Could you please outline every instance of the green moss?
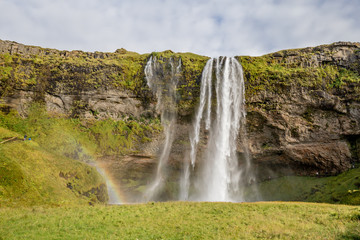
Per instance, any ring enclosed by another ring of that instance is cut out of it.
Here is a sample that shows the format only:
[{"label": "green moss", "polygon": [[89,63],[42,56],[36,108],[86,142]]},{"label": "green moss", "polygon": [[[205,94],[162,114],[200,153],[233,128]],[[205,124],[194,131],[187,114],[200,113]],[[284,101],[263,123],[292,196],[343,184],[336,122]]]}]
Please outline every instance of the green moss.
[{"label": "green moss", "polygon": [[354,168],[337,176],[325,177],[307,177],[291,176],[283,177],[263,182],[259,184],[259,191],[262,195],[262,199],[268,201],[296,201],[319,202],[351,204],[358,205],[360,202],[360,196],[359,192],[360,188],[360,168]]},{"label": "green moss", "polygon": [[[106,155],[117,155],[135,153],[141,149],[142,144],[148,142],[154,136],[160,133],[162,129],[159,119],[136,119],[130,118],[117,121],[109,119],[94,121],[88,121],[75,118],[64,118],[63,116],[49,115],[42,104],[33,104],[28,107],[28,114],[25,119],[13,111],[0,112],[0,142],[12,138],[16,139],[0,145],[0,205],[11,206],[20,204],[29,205],[47,204],[51,205],[96,202],[106,202],[106,188],[102,179],[95,169],[82,162],[94,162],[97,158]],[[23,141],[23,135],[31,136],[32,141]]]},{"label": "green moss", "polygon": [[204,67],[209,58],[209,57],[197,55],[192,53],[174,53],[169,50],[162,52],[152,52],[151,56],[157,57],[158,61],[162,61],[164,62],[171,58],[176,59],[181,59],[181,75],[177,87],[177,100],[178,112],[182,115],[188,115],[192,113],[194,108],[197,103],[200,89],[199,87],[202,73]]},{"label": "green moss", "polygon": [[[5,87],[11,90],[14,88],[30,88],[39,82],[41,87],[37,84],[37,91],[53,90],[49,87],[55,87],[59,84],[68,91],[80,91],[84,89],[94,89],[108,85],[112,85],[117,88],[131,91],[137,94],[141,91],[141,88],[144,84],[143,68],[146,61],[147,55],[141,55],[129,52],[124,54],[110,54],[105,58],[96,58],[80,51],[77,55],[65,57],[61,55],[53,55],[15,56],[7,54],[0,55],[0,77],[2,88],[0,91],[0,95],[5,95]],[[46,82],[46,85],[41,83]],[[12,78],[11,82],[8,80]]]},{"label": "green moss", "polygon": [[12,56],[8,54],[5,54],[1,55],[0,53],[0,96],[4,94],[3,93],[7,92],[12,87],[8,87],[11,77],[12,79],[13,67],[12,63],[13,61]]},{"label": "green moss", "polygon": [[[251,57],[247,56],[239,57],[238,58],[242,65],[244,70],[244,76],[246,80],[246,93],[248,97],[263,91],[268,91],[281,94],[288,93],[289,86],[297,86],[316,89],[330,90],[334,88],[340,88],[344,89],[351,84],[356,83],[356,84],[360,83],[360,78],[359,74],[351,70],[331,65],[326,65],[318,67],[302,67],[299,62],[292,64],[286,63],[286,57],[277,58],[272,55],[266,55],[259,57]],[[360,93],[358,88],[355,85],[353,91]],[[309,56],[309,54],[302,56],[305,58]]]},{"label": "green moss", "polygon": [[[142,55],[124,50],[120,50],[115,53],[102,53],[92,54],[79,51],[68,52],[64,52],[48,49],[41,49],[50,54],[34,55],[30,56],[26,55],[18,55],[0,54],[0,96],[11,94],[14,89],[21,89],[32,90],[37,93],[37,100],[44,100],[45,92],[59,91],[56,89],[61,87],[62,91],[77,93],[88,90],[102,88],[106,86],[111,86],[117,89],[128,91],[139,97],[147,105],[149,92],[144,73],[144,69],[150,54],[142,54]],[[167,59],[173,57],[178,59],[181,58],[182,66],[181,79],[177,87],[178,104],[180,113],[189,114],[197,102],[199,91],[199,86],[202,70],[209,58],[191,53],[174,53],[168,50],[163,52],[153,53],[151,54],[160,58]]]},{"label": "green moss", "polygon": [[313,123],[313,117],[314,109],[310,107],[307,107],[307,108],[303,114],[302,115],[302,116],[307,122],[312,123]]},{"label": "green moss", "polygon": [[89,132],[92,141],[94,141],[97,145],[97,152],[103,155],[118,154],[125,154],[137,152],[140,144],[149,141],[151,134],[157,131],[157,126],[154,127],[150,124],[146,124],[140,123],[134,120],[122,121],[117,121],[110,119],[94,122],[89,128]]},{"label": "green moss", "polygon": [[[0,142],[15,136],[15,140],[0,145],[0,204],[8,205],[17,204],[33,205],[42,204],[80,203],[95,202],[106,202],[106,188],[96,170],[82,163],[95,161],[96,157],[107,155],[117,155],[135,153],[140,150],[142,144],[148,142],[155,135],[159,134],[162,129],[159,119],[127,119],[117,121],[110,119],[95,121],[87,121],[74,118],[65,118],[54,115],[49,115],[41,104],[31,104],[28,109],[28,114],[26,118],[22,118],[15,111],[5,112],[0,112]],[[33,139],[30,141],[22,141],[24,134]],[[49,179],[49,183],[44,183],[45,179]],[[46,171],[40,172],[45,167]],[[30,171],[36,167],[36,171]]]},{"label": "green moss", "polygon": [[335,80],[332,84],[331,86],[334,87],[341,88],[341,87],[350,83],[358,83],[360,82],[360,78],[358,74],[354,72],[344,68],[340,68],[338,72]]},{"label": "green moss", "polygon": [[137,153],[141,145],[149,141],[153,135],[159,134],[162,129],[159,119],[127,119],[117,121],[112,119],[99,120],[95,121],[90,120],[88,121],[75,118],[64,118],[61,116],[52,116],[47,113],[42,104],[31,104],[28,109],[28,114],[27,118],[23,118],[13,111],[6,113],[0,112],[0,126],[9,129],[18,133],[22,136],[26,134],[36,140],[41,146],[49,151],[65,156],[86,161],[90,158],[90,155],[102,155]]}]

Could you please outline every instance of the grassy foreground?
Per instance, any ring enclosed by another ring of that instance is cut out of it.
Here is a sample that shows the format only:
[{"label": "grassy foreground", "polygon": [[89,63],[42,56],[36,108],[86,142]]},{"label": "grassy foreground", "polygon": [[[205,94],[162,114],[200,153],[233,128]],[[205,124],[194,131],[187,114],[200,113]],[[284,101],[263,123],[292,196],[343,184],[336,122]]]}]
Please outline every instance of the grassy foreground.
[{"label": "grassy foreground", "polygon": [[186,202],[167,202],[165,203],[153,203],[133,205],[81,207],[40,208],[6,208],[0,209],[0,239],[360,239],[360,206],[353,206],[305,203],[292,203],[272,202],[250,203],[208,203]]}]

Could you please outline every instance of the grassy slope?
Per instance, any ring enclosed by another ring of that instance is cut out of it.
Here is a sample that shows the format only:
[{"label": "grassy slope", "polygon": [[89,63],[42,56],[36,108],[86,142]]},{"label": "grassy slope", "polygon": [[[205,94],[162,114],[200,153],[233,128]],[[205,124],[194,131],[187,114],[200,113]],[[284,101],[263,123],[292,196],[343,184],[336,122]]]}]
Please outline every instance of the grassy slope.
[{"label": "grassy slope", "polygon": [[269,181],[264,182],[259,184],[259,190],[262,194],[263,200],[272,201],[282,200],[285,201],[304,201],[317,202],[338,203],[360,205],[360,168],[356,168],[343,173],[337,176],[319,178],[313,177],[301,177],[293,176],[283,177]]},{"label": "grassy slope", "polygon": [[242,204],[220,203],[168,202],[166,203],[153,203],[134,205],[83,207],[59,208],[7,209],[0,209],[0,236],[4,239],[360,239],[360,207],[339,205],[292,203],[248,203]]},{"label": "grassy slope", "polygon": [[[45,205],[85,204],[90,201],[97,202],[99,201],[91,191],[97,189],[96,191],[103,191],[106,195],[106,188],[102,187],[103,183],[102,179],[95,169],[83,163],[49,152],[39,146],[38,142],[32,141],[27,141],[18,140],[0,144],[0,206],[14,206]],[[15,137],[22,138],[19,134],[0,127],[0,139],[6,139],[10,137]],[[86,198],[84,194],[88,195]]]}]

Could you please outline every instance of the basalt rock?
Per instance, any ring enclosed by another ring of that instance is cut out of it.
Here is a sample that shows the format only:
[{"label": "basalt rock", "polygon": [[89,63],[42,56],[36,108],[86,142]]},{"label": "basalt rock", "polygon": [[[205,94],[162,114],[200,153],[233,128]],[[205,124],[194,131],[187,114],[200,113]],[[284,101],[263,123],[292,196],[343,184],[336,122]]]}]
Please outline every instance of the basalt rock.
[{"label": "basalt rock", "polygon": [[[296,75],[288,77],[289,84],[280,84],[278,89],[260,90],[247,98],[248,113],[247,124],[250,148],[254,162],[258,167],[260,178],[270,178],[285,174],[310,175],[334,175],[353,167],[355,163],[359,162],[360,120],[360,79],[358,74],[360,70],[360,43],[353,43],[340,42],[329,45],[295,50],[286,50],[268,55],[269,59],[273,60],[277,63],[289,64],[300,71],[313,71],[317,69],[333,68],[338,70],[329,82],[325,76],[316,84],[311,85],[300,81],[296,82],[290,82]],[[331,85],[331,81],[339,81],[342,71],[350,71],[354,78],[336,87]],[[316,75],[307,76],[305,73],[302,80],[315,82]]]},{"label": "basalt rock", "polygon": [[[144,109],[141,100],[129,91],[122,91],[114,89],[98,89],[94,90],[90,90],[79,93],[63,92],[62,91],[45,93],[44,96],[44,102],[48,111],[54,113],[65,115],[69,115],[73,117],[79,117],[101,119],[110,117],[114,119],[123,119],[130,116],[137,117],[144,115],[149,114],[148,110]],[[33,102],[36,97],[36,92],[29,90],[18,90],[11,94],[2,98],[7,105],[17,110],[20,114],[25,115],[28,106]]]}]

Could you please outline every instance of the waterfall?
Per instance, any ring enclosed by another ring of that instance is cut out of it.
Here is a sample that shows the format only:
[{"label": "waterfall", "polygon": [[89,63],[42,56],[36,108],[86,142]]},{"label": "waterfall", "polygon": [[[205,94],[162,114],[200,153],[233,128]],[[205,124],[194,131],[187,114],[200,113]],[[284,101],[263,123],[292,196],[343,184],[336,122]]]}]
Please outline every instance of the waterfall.
[{"label": "waterfall", "polygon": [[178,81],[178,77],[181,70],[181,58],[177,62],[173,57],[168,60],[160,59],[160,61],[155,57],[151,56],[148,61],[145,68],[145,74],[148,86],[156,96],[157,100],[156,111],[161,114],[161,122],[164,130],[165,140],[164,145],[161,152],[153,181],[148,185],[144,195],[145,201],[154,200],[158,195],[162,189],[165,181],[167,177],[166,168],[175,134],[175,127],[177,114],[176,109],[177,109],[176,102],[176,88]]},{"label": "waterfall", "polygon": [[[190,154],[190,161],[192,169],[193,170],[195,166],[196,155],[197,151],[197,145],[200,139],[199,137],[200,133],[200,124],[203,116],[204,109],[207,104],[206,123],[206,127],[207,131],[210,127],[211,109],[211,91],[212,75],[213,61],[209,60],[206,64],[204,68],[201,81],[200,100],[200,104],[197,112],[195,117],[195,121],[193,127],[193,131],[190,138],[191,149]],[[189,162],[185,160],[184,165],[183,176],[180,181],[180,200],[188,200],[189,184],[190,184],[189,180],[190,176],[190,166]]]},{"label": "waterfall", "polygon": [[[200,96],[200,100],[193,124],[193,131],[190,135],[190,163],[185,160],[183,174],[180,184],[180,199],[185,200],[189,199],[204,201],[244,201],[243,190],[246,185],[251,184],[254,180],[251,170],[251,163],[248,151],[245,124],[246,117],[245,104],[245,90],[242,67],[238,61],[234,58],[224,57],[209,60],[204,68],[201,81]],[[201,163],[197,161],[198,144],[200,140],[201,126],[204,117],[204,127],[208,132],[209,136],[206,149],[201,153],[202,159]],[[215,117],[211,118],[213,75],[216,79],[215,85],[216,105],[214,116]],[[242,159],[239,161],[237,154],[237,142],[239,139],[242,144],[243,150]],[[189,197],[190,193],[190,185],[192,178],[194,189],[193,197]],[[198,173],[194,174],[195,165],[198,165]],[[215,67],[215,74],[212,73]],[[197,176],[191,177],[192,174]]]}]

